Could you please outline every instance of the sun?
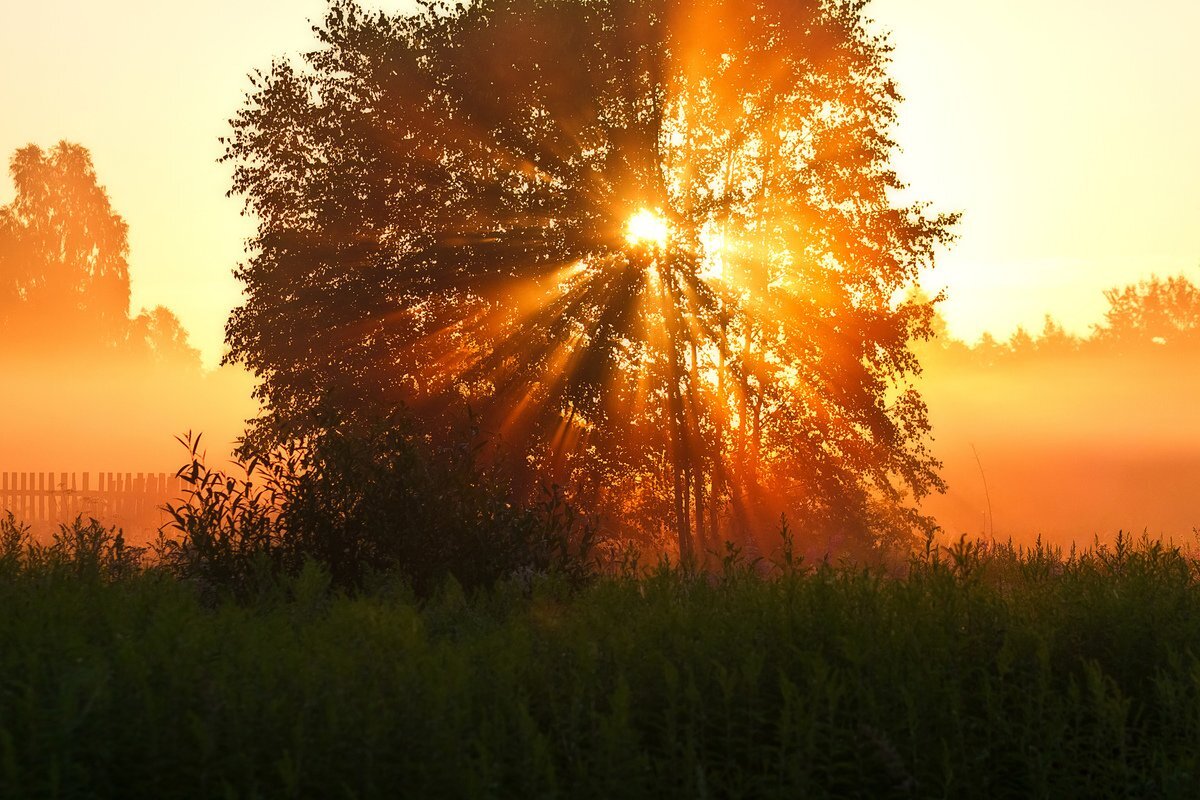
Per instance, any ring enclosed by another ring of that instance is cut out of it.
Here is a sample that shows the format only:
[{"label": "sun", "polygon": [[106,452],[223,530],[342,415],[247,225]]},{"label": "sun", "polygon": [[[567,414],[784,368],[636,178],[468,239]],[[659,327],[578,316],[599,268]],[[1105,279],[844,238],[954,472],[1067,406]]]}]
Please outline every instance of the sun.
[{"label": "sun", "polygon": [[626,239],[630,245],[647,245],[657,247],[661,247],[666,244],[670,234],[669,226],[666,219],[660,215],[647,209],[642,209],[630,217],[626,226]]}]

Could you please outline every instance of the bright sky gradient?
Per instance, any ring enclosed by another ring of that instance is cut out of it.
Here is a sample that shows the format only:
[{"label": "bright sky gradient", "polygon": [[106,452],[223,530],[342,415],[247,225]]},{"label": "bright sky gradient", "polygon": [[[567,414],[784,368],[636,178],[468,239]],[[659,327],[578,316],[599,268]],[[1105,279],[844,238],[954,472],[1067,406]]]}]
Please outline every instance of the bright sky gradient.
[{"label": "bright sky gradient", "polygon": [[[1097,4],[1091,0],[876,0],[869,13],[894,36],[896,77],[907,100],[902,112],[898,166],[917,197],[933,200],[938,209],[965,211],[959,241],[928,280],[930,288],[947,287],[946,315],[955,334],[971,340],[987,329],[1006,337],[1018,323],[1037,329],[1046,312],[1083,333],[1105,307],[1100,290],[1157,274],[1180,273],[1200,281],[1200,50],[1193,41],[1200,22],[1198,0],[1147,0],[1138,4]],[[18,146],[70,140],[88,146],[115,208],[130,225],[133,308],[163,304],[176,311],[210,365],[221,357],[224,318],[239,299],[232,273],[251,227],[237,200],[225,198],[229,169],[216,163],[228,119],[240,105],[250,71],[311,45],[310,21],[323,16],[324,0],[212,0],[207,3],[165,3],[148,0],[45,0],[6,7],[0,28],[0,153],[6,161]],[[378,0],[367,5],[403,9],[407,0]],[[7,177],[0,181],[0,204],[12,196]]]}]

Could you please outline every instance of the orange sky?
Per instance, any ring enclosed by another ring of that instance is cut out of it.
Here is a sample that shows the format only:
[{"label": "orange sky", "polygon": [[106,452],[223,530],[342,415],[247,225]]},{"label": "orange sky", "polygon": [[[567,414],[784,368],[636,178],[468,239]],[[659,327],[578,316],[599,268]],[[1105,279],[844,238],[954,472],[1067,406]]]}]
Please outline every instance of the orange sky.
[{"label": "orange sky", "polygon": [[970,339],[986,328],[1005,335],[1018,323],[1040,329],[1044,312],[1051,312],[1073,329],[1084,333],[1104,309],[1101,289],[1134,281],[1150,273],[1185,273],[1194,281],[1200,277],[1200,50],[1194,38],[1200,27],[1200,3],[1195,0],[1146,0],[1140,3],[1099,3],[1089,0],[880,0],[869,8],[882,25],[892,30],[896,49],[894,73],[907,100],[901,113],[899,169],[920,196],[965,212],[958,243],[934,276],[949,285],[950,299],[944,309],[953,331]]},{"label": "orange sky", "polygon": [[[1135,281],[1153,271],[1200,277],[1200,79],[1200,50],[1192,40],[1200,25],[1200,4],[1193,0],[1148,0],[1140,4],[1105,4],[1103,14],[1091,0],[878,0],[869,9],[897,45],[895,73],[908,100],[903,110],[898,165],[917,196],[965,213],[959,245],[945,256],[930,285],[948,284],[950,298],[943,309],[957,335],[972,339],[986,328],[1005,336],[1018,322],[1037,327],[1047,311],[1081,332],[1100,315],[1104,287]],[[215,162],[226,125],[247,86],[246,73],[311,42],[308,19],[322,15],[322,0],[216,0],[202,4],[157,3],[150,0],[44,0],[6,8],[0,43],[0,152],[6,157],[27,142],[49,145],[64,137],[88,146],[115,208],[130,224],[133,306],[164,304],[176,310],[209,364],[220,358],[224,317],[237,300],[238,287],[230,274],[250,228],[236,201],[224,198],[228,171]],[[12,193],[6,179],[0,182],[0,203]]]}]

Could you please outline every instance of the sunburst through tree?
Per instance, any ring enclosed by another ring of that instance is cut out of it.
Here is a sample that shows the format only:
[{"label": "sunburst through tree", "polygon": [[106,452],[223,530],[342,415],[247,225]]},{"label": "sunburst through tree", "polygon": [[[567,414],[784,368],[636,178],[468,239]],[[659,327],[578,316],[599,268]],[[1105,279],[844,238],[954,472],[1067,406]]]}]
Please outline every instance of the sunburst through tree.
[{"label": "sunburst through tree", "polygon": [[910,291],[954,220],[895,200],[900,183],[889,164],[898,95],[888,73],[887,42],[868,31],[861,2],[841,0],[486,0],[392,16],[331,2],[315,51],[259,74],[225,144],[235,171],[233,188],[260,221],[249,259],[238,271],[247,298],[228,323],[229,360],[243,362],[259,376],[268,411],[253,431],[259,446],[308,431],[331,401],[346,419],[401,402],[434,431],[465,403],[525,480],[557,481],[628,534],[669,541],[685,559],[715,550],[721,541],[769,532],[782,511],[820,543],[873,544],[921,525],[911,500],[940,485],[926,444],[926,407],[910,383],[918,366],[907,345],[928,334],[931,306]]}]

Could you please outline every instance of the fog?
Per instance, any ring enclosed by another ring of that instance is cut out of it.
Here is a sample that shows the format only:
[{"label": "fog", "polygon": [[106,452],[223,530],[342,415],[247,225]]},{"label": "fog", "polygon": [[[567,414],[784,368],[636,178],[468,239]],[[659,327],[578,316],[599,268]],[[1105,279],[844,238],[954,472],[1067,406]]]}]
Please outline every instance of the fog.
[{"label": "fog", "polygon": [[1195,349],[1144,347],[1138,350],[1016,355],[991,361],[978,355],[935,353],[926,358],[924,388],[935,436],[934,450],[943,461],[948,493],[928,499],[923,508],[935,516],[948,536],[982,535],[1028,543],[1040,534],[1046,542],[1065,546],[1111,540],[1118,530],[1190,542],[1200,521],[1200,372],[1195,367],[1200,355]]},{"label": "fog", "polygon": [[162,306],[135,311],[131,304],[128,226],[112,206],[85,146],[64,141],[46,149],[32,144],[15,151],[8,165],[15,192],[12,202],[0,207],[0,472],[174,472],[187,455],[173,439],[190,429],[206,431],[212,457],[226,458],[244,420],[255,412],[250,397],[251,382],[241,371],[226,369],[206,373],[183,325],[171,310]]},{"label": "fog", "polygon": [[[963,534],[1031,543],[1039,534],[1045,542],[1065,546],[1111,540],[1118,530],[1190,541],[1200,523],[1200,372],[1192,350],[1100,351],[992,359],[961,349],[926,351],[923,389],[930,409],[934,450],[943,463],[948,492],[928,498],[922,508],[936,518],[947,538]],[[238,367],[204,371],[192,363],[16,357],[0,356],[5,381],[0,403],[4,435],[0,439],[0,471],[93,472],[174,472],[188,456],[175,437],[190,431],[201,432],[210,464],[225,464],[246,420],[256,412],[252,378]]]},{"label": "fog", "polygon": [[228,367],[206,372],[193,363],[180,364],[112,359],[33,358],[2,355],[0,361],[4,389],[0,393],[0,471],[106,472],[173,472],[186,462],[187,452],[174,438],[190,431],[203,432],[202,444],[213,464],[227,460],[246,419],[255,413],[257,406],[250,396],[254,381],[242,369]]},{"label": "fog", "polygon": [[[1006,345],[987,340],[972,349],[950,339],[918,348],[925,372],[920,384],[929,408],[934,453],[943,461],[947,493],[928,497],[921,508],[936,519],[948,539],[963,534],[1029,543],[1036,539],[1065,547],[1111,540],[1119,530],[1191,543],[1200,524],[1200,369],[1200,347],[1194,339],[1151,337],[1132,344],[1064,339],[1060,329],[1036,340],[1024,335]],[[257,413],[252,377],[238,367],[204,371],[183,332],[165,311],[132,320],[150,319],[146,335],[126,334],[122,345],[73,349],[66,341],[87,336],[83,328],[72,329],[51,348],[21,347],[0,351],[0,472],[91,473],[174,473],[189,455],[175,437],[201,432],[209,465],[226,466],[246,420]]]}]

